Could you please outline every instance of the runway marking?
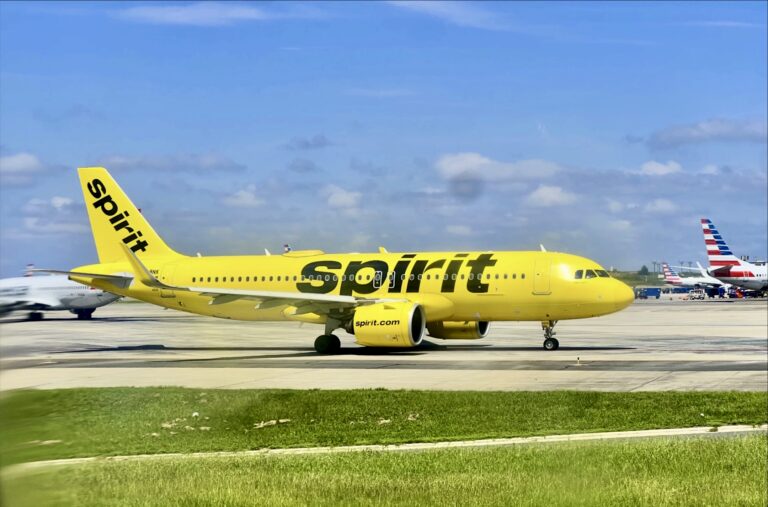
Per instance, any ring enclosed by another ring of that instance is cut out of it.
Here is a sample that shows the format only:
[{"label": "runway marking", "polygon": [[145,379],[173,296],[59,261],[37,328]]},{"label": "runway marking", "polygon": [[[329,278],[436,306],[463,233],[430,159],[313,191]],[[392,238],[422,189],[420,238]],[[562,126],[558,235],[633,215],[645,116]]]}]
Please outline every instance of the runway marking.
[{"label": "runway marking", "polygon": [[363,369],[492,371],[514,371],[518,370],[539,371],[568,371],[576,368],[587,371],[614,371],[683,372],[768,371],[768,363],[764,360],[735,361],[709,360],[592,360],[582,359],[577,363],[576,359],[560,360],[435,360],[425,361],[393,356],[375,359],[352,355],[320,358],[313,352],[304,354],[284,354],[249,356],[233,356],[190,358],[158,358],[124,357],[118,358],[98,357],[57,357],[55,361],[43,361],[32,359],[13,359],[3,362],[3,368],[7,370],[30,368],[106,368],[197,368],[308,369],[335,369],[350,370]]},{"label": "runway marking", "polygon": [[745,425],[709,426],[699,427],[571,434],[458,441],[451,441],[381,445],[381,444],[329,447],[273,448],[243,451],[231,451],[126,455],[122,456],[101,456],[39,461],[10,465],[2,469],[2,475],[14,475],[49,467],[112,462],[128,462],[173,459],[204,458],[255,457],[292,455],[309,455],[360,452],[400,452],[463,448],[496,447],[537,444],[610,440],[625,440],[666,437],[703,437],[734,436],[742,434],[761,433],[768,435],[768,423],[759,426]]}]

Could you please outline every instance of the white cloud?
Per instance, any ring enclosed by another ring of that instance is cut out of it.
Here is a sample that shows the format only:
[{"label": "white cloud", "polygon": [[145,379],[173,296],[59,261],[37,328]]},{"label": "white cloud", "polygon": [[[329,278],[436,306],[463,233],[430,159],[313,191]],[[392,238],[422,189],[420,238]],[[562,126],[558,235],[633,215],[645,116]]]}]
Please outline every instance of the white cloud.
[{"label": "white cloud", "polygon": [[525,201],[527,205],[539,207],[546,207],[566,205],[574,202],[577,196],[575,194],[565,191],[559,186],[540,185],[536,190],[529,194]]},{"label": "white cloud", "polygon": [[654,200],[647,203],[644,209],[647,213],[662,214],[666,214],[675,212],[679,208],[673,202],[667,199],[660,198]]},{"label": "white cloud", "polygon": [[613,220],[608,222],[608,226],[611,230],[620,231],[628,231],[632,229],[632,224],[630,221],[621,219],[623,220]]},{"label": "white cloud", "polygon": [[222,199],[224,204],[231,207],[244,208],[255,208],[263,205],[264,201],[256,196],[256,189],[255,185],[249,185],[244,188]]},{"label": "white cloud", "polygon": [[681,164],[673,161],[669,161],[666,163],[662,163],[654,161],[650,161],[643,164],[640,171],[643,174],[653,176],[662,176],[676,173],[682,170]]},{"label": "white cloud", "polygon": [[357,208],[360,202],[362,195],[360,192],[348,191],[335,185],[328,185],[323,188],[322,193],[327,199],[327,203],[330,208],[337,209],[348,210]]},{"label": "white cloud", "polygon": [[503,22],[493,13],[480,7],[476,4],[452,1],[390,1],[390,5],[427,15],[455,25],[490,30],[503,30],[507,28]]},{"label": "white cloud", "polygon": [[675,126],[653,133],[650,137],[648,143],[649,147],[657,149],[675,148],[687,144],[710,142],[746,142],[765,143],[768,138],[768,126],[765,119],[756,120],[711,119],[693,124]]},{"label": "white cloud", "polygon": [[5,175],[16,175],[27,174],[39,171],[43,169],[43,165],[35,155],[23,152],[18,154],[4,156],[0,157],[0,174]]},{"label": "white cloud", "polygon": [[237,171],[245,169],[244,165],[238,163],[225,156],[213,153],[205,154],[187,154],[165,155],[134,156],[114,155],[103,158],[96,165],[110,169],[166,171],[204,171],[208,172],[221,171]]},{"label": "white cloud", "polygon": [[67,197],[55,196],[48,200],[37,198],[30,199],[21,208],[24,213],[31,215],[44,216],[53,213],[62,213],[72,211],[75,203],[73,199]]},{"label": "white cloud", "polygon": [[31,182],[35,176],[37,176],[46,169],[45,165],[40,161],[38,157],[30,153],[22,152],[17,154],[2,156],[0,158],[0,181],[5,185],[23,185]]},{"label": "white cloud", "polygon": [[619,201],[613,199],[607,198],[607,207],[610,212],[614,213],[618,213],[622,212],[626,208],[625,204]]},{"label": "white cloud", "polygon": [[447,233],[460,236],[468,236],[472,234],[472,230],[470,227],[463,225],[448,225],[445,229]]},{"label": "white cloud", "polygon": [[323,134],[318,134],[308,138],[296,137],[287,143],[286,147],[291,150],[310,150],[321,149],[332,145],[333,143]]},{"label": "white cloud", "polygon": [[721,172],[717,165],[712,164],[708,164],[701,169],[700,173],[706,175],[717,175]]},{"label": "white cloud", "polygon": [[155,24],[191,25],[196,26],[217,26],[228,25],[242,21],[266,20],[274,17],[261,9],[249,4],[221,2],[197,2],[186,4],[156,5],[133,6],[119,11],[118,16],[132,21]]},{"label": "white cloud", "polygon": [[86,221],[86,216],[81,207],[83,203],[76,203],[71,197],[55,196],[49,199],[34,198],[29,200],[20,207],[24,215],[21,222],[24,230],[23,237],[31,237],[61,234],[75,234],[84,233],[90,230]]},{"label": "white cloud", "polygon": [[474,152],[461,152],[463,153],[447,154],[439,158],[435,166],[443,178],[450,179],[461,177],[469,177],[492,181],[523,180],[547,178],[560,171],[561,167],[553,162],[536,159],[523,160],[510,163],[496,161]]},{"label": "white cloud", "polygon": [[81,234],[89,232],[90,228],[86,224],[69,221],[61,221],[49,220],[43,217],[24,217],[23,222],[24,228],[30,233],[38,235],[73,234]]}]

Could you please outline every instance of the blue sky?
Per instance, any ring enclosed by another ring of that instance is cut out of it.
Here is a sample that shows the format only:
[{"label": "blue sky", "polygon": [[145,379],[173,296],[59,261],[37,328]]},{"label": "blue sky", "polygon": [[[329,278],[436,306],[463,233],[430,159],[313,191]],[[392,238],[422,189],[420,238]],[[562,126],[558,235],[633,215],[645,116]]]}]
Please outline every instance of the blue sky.
[{"label": "blue sky", "polygon": [[184,253],[239,254],[279,250],[282,244],[336,251],[468,249],[538,249],[538,245],[588,256],[607,266],[636,269],[655,260],[706,260],[698,220],[705,215],[715,222],[736,253],[766,258],[768,45],[765,2],[428,3],[206,3],[1,3],[0,8],[0,275],[13,277],[29,262],[46,267],[65,268],[96,261],[75,167],[105,165],[170,245]]}]

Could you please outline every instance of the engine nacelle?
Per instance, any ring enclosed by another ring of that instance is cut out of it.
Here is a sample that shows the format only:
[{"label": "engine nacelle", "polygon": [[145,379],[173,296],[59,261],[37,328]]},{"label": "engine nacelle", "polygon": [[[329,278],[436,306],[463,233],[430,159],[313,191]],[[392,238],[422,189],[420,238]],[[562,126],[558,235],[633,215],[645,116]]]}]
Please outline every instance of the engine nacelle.
[{"label": "engine nacelle", "polygon": [[440,321],[436,322],[431,322],[426,325],[430,336],[442,339],[480,339],[486,337],[489,331],[490,323],[486,321]]},{"label": "engine nacelle", "polygon": [[357,308],[352,322],[354,335],[358,344],[366,346],[381,347],[414,347],[420,344],[425,333],[425,324],[426,320],[423,308],[418,304],[407,302],[397,302],[393,303],[379,303]]}]

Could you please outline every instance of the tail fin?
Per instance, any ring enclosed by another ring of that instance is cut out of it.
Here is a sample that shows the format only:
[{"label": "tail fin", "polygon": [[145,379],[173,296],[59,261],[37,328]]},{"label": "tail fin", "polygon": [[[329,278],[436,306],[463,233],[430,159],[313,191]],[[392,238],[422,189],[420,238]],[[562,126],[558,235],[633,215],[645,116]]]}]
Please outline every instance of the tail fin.
[{"label": "tail fin", "polygon": [[674,285],[681,284],[682,280],[678,274],[666,263],[662,263],[662,267],[666,282]]},{"label": "tail fin", "polygon": [[180,255],[167,246],[111,176],[106,169],[98,167],[78,168],[80,181],[100,263],[107,263],[125,260],[124,245],[138,255],[145,257],[176,256]]},{"label": "tail fin", "polygon": [[702,218],[701,221],[709,264],[711,267],[715,267],[741,265],[742,261],[734,255],[716,228],[712,221],[706,218]]}]

